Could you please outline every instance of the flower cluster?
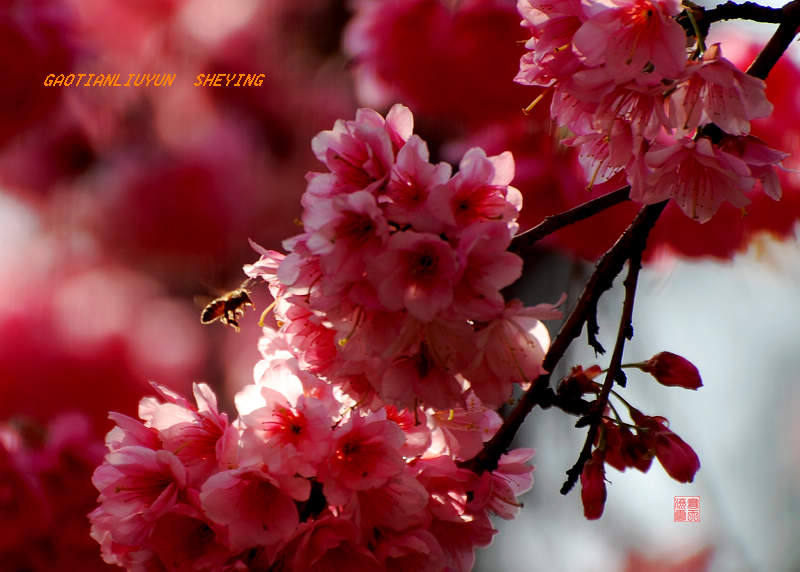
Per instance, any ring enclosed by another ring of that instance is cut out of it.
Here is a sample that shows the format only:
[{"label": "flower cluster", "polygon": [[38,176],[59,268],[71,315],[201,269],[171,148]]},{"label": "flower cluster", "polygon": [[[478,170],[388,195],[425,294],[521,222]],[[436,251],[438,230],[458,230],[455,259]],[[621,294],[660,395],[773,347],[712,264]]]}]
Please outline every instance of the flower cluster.
[{"label": "flower cluster", "polygon": [[687,36],[675,17],[682,11],[679,0],[633,0],[552,2],[544,0],[519,0],[518,8],[531,35],[516,81],[525,84],[553,88],[551,115],[574,134],[564,142],[579,147],[581,160],[593,183],[604,181],[623,171],[631,187],[631,199],[648,204],[672,198],[686,215],[701,222],[709,220],[725,201],[742,208],[750,202],[745,194],[758,184],[773,200],[780,198],[780,187],[773,167],[786,156],[749,134],[751,120],[768,116],[773,108],[764,94],[765,82],[742,72],[723,56],[719,43],[704,51],[701,38],[693,52],[687,51]]},{"label": "flower cluster", "polygon": [[111,416],[118,426],[107,435],[108,454],[92,479],[100,494],[100,506],[90,515],[93,537],[101,544],[104,560],[130,569],[203,570],[292,570],[337,569],[357,565],[359,570],[468,570],[473,562],[473,547],[488,545],[494,532],[487,513],[511,519],[520,507],[515,497],[532,487],[531,450],[515,450],[501,459],[497,470],[479,475],[456,466],[455,453],[473,454],[499,424],[499,418],[479,408],[455,409],[446,416],[386,407],[376,412],[354,408],[336,399],[329,384],[299,367],[296,359],[273,353],[258,366],[269,373],[237,395],[238,420],[232,423],[218,410],[214,394],[206,385],[195,385],[196,406],[160,385],[155,387],[163,399],[144,398],[139,407],[143,423],[118,413]]},{"label": "flower cluster", "polygon": [[506,250],[518,226],[516,220],[521,204],[521,193],[509,185],[514,175],[514,160],[508,152],[489,158],[479,147],[466,152],[454,176],[448,163],[430,164],[426,143],[412,132],[413,120],[410,110],[395,104],[385,119],[372,110],[359,110],[354,121],[338,121],[333,130],[320,133],[311,144],[316,155],[330,170],[325,173],[311,173],[304,198],[303,233],[284,242],[288,255],[261,249],[262,259],[244,269],[249,276],[265,279],[276,301],[273,312],[292,353],[308,368],[342,389],[363,407],[372,402],[412,408],[419,403],[441,410],[463,405],[469,389],[486,405],[497,407],[509,398],[514,383],[527,384],[543,372],[541,362],[550,340],[541,320],[560,316],[552,305],[525,307],[517,301],[506,302],[500,291],[520,277],[522,260]]},{"label": "flower cluster", "polygon": [[[689,445],[668,428],[668,421],[663,417],[646,415],[623,400],[633,424],[624,423],[614,407],[607,407],[596,435],[591,456],[584,465],[580,477],[585,517],[589,519],[597,519],[602,515],[606,499],[605,463],[621,471],[631,467],[643,472],[648,472],[654,457],[658,459],[665,470],[672,478],[682,483],[691,482],[700,466],[699,458]],[[685,358],[669,352],[660,352],[646,362],[628,365],[651,374],[661,385],[697,389],[703,385],[697,368]],[[601,367],[595,365],[585,370],[580,366],[574,367],[571,373],[560,383],[559,392],[576,397],[586,394],[600,394],[600,385],[593,380],[602,373]],[[609,416],[613,411],[614,417]]]},{"label": "flower cluster", "polygon": [[134,569],[201,570],[294,570],[359,568],[365,570],[467,570],[472,566],[474,547],[488,545],[494,533],[488,513],[511,519],[520,507],[517,496],[532,487],[531,449],[516,449],[501,457],[495,470],[476,473],[458,464],[475,456],[503,423],[493,408],[508,400],[514,383],[527,384],[543,372],[541,362],[550,339],[541,319],[559,316],[551,305],[526,308],[518,301],[505,302],[500,290],[520,276],[522,260],[506,251],[516,227],[520,195],[510,184],[514,166],[510,153],[488,158],[479,148],[468,151],[454,176],[448,164],[430,164],[426,144],[413,133],[411,111],[396,104],[385,118],[372,110],[359,110],[354,121],[341,121],[315,138],[311,147],[330,172],[310,174],[304,199],[303,233],[285,242],[288,255],[261,249],[261,260],[244,268],[251,278],[264,278],[272,292],[277,329],[264,328],[254,382],[236,394],[237,421],[218,411],[214,393],[204,384],[194,386],[196,406],[163,386],[155,386],[162,399],[144,398],[139,407],[141,421],[116,413],[111,416],[118,426],[107,435],[108,455],[93,477],[101,505],[90,515],[93,533],[107,562]]}]

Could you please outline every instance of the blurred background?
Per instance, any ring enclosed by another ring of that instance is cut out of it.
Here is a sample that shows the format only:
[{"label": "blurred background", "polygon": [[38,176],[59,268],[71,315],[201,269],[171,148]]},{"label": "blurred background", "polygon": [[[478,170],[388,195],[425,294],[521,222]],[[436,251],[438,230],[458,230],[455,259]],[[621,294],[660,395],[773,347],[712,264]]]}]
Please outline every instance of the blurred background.
[{"label": "blurred background", "polygon": [[[456,163],[469,146],[482,145],[490,154],[512,150],[518,170],[514,185],[524,193],[523,227],[621,185],[617,180],[588,190],[574,153],[558,144],[548,119],[547,95],[529,116],[521,112],[540,91],[512,83],[526,38],[512,0],[236,0],[147,0],[131,3],[90,0],[0,0],[0,527],[0,570],[104,570],[85,518],[97,496],[88,479],[101,456],[109,409],[133,416],[152,379],[186,394],[194,380],[212,384],[228,412],[237,389],[250,382],[257,355],[258,315],[268,302],[264,292],[253,292],[257,310],[244,317],[241,331],[198,322],[204,304],[243,281],[242,265],[256,259],[247,238],[273,249],[296,232],[306,172],[319,169],[309,147],[312,136],[365,105],[384,112],[396,101],[408,105],[434,159]],[[800,199],[800,100],[795,92],[800,75],[788,53],[768,79],[768,94],[776,113],[753,128],[770,145],[793,154],[781,176],[785,197],[779,204],[756,194],[746,216],[730,207],[702,227],[669,206],[651,237],[635,315],[636,334],[625,361],[641,361],[664,349],[683,355],[699,366],[705,385],[696,393],[658,386],[632,373],[626,396],[648,414],[669,417],[672,429],[695,448],[703,464],[694,484],[678,485],[655,463],[647,475],[609,472],[608,501],[601,521],[584,521],[578,490],[563,498],[558,492],[566,469],[573,464],[585,435],[558,411],[535,411],[517,445],[536,447],[537,481],[516,521],[502,522],[492,547],[479,553],[476,570],[739,571],[800,569],[800,500],[799,353],[800,255],[795,236]],[[519,292],[531,302],[553,301],[566,291],[570,308],[595,260],[631,221],[637,206],[625,204],[546,239]],[[43,79],[50,73],[168,73],[176,75],[171,87],[45,87]],[[716,25],[725,54],[745,68],[772,28]],[[193,87],[200,73],[266,74],[262,86]],[[603,298],[601,339],[611,346],[622,298],[616,289]],[[700,496],[701,523],[673,523],[673,496]],[[606,364],[579,341],[554,377],[574,364]]]}]

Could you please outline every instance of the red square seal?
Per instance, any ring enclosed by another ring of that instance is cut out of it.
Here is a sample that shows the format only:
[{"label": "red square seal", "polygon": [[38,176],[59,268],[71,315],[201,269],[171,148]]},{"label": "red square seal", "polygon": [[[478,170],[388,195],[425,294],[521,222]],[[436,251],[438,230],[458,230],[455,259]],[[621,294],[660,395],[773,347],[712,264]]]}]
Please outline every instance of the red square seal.
[{"label": "red square seal", "polygon": [[674,522],[700,522],[700,497],[696,496],[675,496],[674,499],[673,508]]}]

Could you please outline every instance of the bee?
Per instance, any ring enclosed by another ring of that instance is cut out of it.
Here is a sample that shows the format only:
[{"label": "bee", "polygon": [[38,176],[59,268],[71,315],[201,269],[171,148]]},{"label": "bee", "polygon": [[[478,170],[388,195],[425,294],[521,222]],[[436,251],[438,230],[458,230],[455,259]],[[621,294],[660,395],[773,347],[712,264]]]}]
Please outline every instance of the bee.
[{"label": "bee", "polygon": [[248,287],[253,280],[248,278],[238,288],[223,295],[215,299],[205,306],[201,313],[200,320],[202,324],[209,324],[219,319],[221,323],[231,326],[238,332],[240,328],[238,321],[244,314],[248,306],[254,307]]}]

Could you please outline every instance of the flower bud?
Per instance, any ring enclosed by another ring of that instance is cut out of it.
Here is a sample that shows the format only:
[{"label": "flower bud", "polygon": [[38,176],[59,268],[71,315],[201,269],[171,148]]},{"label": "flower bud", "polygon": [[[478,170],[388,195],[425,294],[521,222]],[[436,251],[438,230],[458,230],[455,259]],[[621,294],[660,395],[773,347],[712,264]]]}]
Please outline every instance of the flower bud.
[{"label": "flower bud", "polygon": [[655,377],[658,382],[666,386],[677,386],[689,389],[697,389],[703,385],[697,368],[690,362],[681,356],[668,352],[661,352],[640,366],[642,370],[649,373]]},{"label": "flower bud", "polygon": [[581,495],[584,508],[585,517],[590,520],[598,519],[602,515],[606,498],[603,451],[599,449],[595,449],[590,460],[585,463],[580,477],[582,490]]},{"label": "flower bud", "polygon": [[633,467],[642,472],[647,472],[651,464],[654,454],[648,447],[641,438],[635,435],[625,426],[620,426],[608,420],[604,420],[605,434],[605,462],[620,471],[624,471],[627,467]]},{"label": "flower bud", "polygon": [[692,482],[695,474],[700,469],[700,462],[698,457],[691,447],[666,426],[666,419],[659,417],[652,417],[644,415],[637,410],[631,408],[631,415],[634,421],[641,429],[639,433],[642,440],[655,454],[667,473],[674,479],[680,482]]},{"label": "flower bud", "polygon": [[656,456],[668,474],[674,479],[680,482],[692,482],[696,473],[700,467],[700,462],[698,456],[688,444],[671,431],[666,431],[656,436],[654,444]]}]

